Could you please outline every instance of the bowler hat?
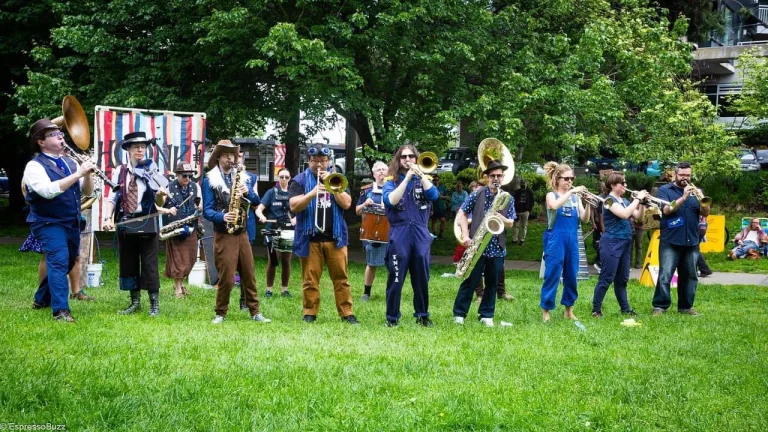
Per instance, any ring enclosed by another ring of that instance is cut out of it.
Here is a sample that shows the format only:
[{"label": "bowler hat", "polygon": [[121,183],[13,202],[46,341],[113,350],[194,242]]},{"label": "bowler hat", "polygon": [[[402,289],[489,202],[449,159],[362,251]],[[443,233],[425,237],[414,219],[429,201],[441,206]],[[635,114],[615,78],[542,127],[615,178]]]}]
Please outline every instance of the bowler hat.
[{"label": "bowler hat", "polygon": [[497,160],[492,160],[487,166],[487,167],[483,172],[483,174],[487,174],[492,171],[498,169],[502,169],[500,170],[505,171],[509,168]]},{"label": "bowler hat", "polygon": [[192,173],[197,172],[193,164],[182,161],[179,161],[176,165],[175,170],[174,168],[174,173],[178,175],[180,173]]},{"label": "bowler hat", "polygon": [[239,151],[239,146],[235,145],[229,140],[220,140],[215,146],[211,155],[208,161],[208,169],[213,169],[218,163],[218,159],[222,153],[234,153],[237,159]]},{"label": "bowler hat", "polygon": [[50,130],[54,129],[58,130],[61,128],[55,124],[48,118],[44,118],[35,122],[30,129],[30,143],[32,146],[34,151],[39,151],[39,148],[34,148],[38,146],[37,145],[36,141],[43,138],[42,132],[46,130]]},{"label": "bowler hat", "polygon": [[123,150],[129,150],[132,145],[137,144],[142,144],[148,145],[153,143],[152,141],[146,138],[146,133],[142,131],[137,131],[125,135],[123,140],[120,145]]}]

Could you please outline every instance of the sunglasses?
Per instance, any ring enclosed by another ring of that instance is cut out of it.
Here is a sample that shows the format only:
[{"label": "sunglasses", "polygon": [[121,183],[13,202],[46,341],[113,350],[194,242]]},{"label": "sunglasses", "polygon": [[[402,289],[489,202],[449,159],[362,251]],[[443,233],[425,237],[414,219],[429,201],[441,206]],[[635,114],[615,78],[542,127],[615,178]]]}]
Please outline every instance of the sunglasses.
[{"label": "sunglasses", "polygon": [[45,135],[46,138],[51,137],[64,137],[64,133],[62,132],[53,132]]},{"label": "sunglasses", "polygon": [[562,177],[562,176],[557,178],[562,179],[566,181],[574,181],[575,177],[572,176],[568,177]]},{"label": "sunglasses", "polygon": [[488,176],[491,178],[503,178],[504,175],[502,174],[493,174]]},{"label": "sunglasses", "polygon": [[192,178],[194,176],[191,174],[181,174],[180,177],[186,179]]},{"label": "sunglasses", "polygon": [[316,156],[321,155],[328,156],[331,154],[331,150],[329,148],[325,147],[318,148],[316,147],[310,147],[308,150],[308,154],[311,156]]},{"label": "sunglasses", "polygon": [[411,159],[415,159],[417,158],[415,154],[407,154],[403,155],[400,155],[400,159],[402,160],[406,160],[410,158]]},{"label": "sunglasses", "polygon": [[280,179],[290,179],[290,176],[279,176]]}]

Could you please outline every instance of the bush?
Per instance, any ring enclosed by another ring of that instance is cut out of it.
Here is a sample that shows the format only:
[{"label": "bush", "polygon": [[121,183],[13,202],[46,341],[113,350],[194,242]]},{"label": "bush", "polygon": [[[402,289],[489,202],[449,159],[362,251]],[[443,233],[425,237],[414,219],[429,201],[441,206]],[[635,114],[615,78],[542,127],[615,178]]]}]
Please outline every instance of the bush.
[{"label": "bush", "polygon": [[601,181],[597,178],[592,176],[586,175],[577,176],[574,181],[573,186],[586,186],[587,190],[596,195],[602,194],[600,186]]},{"label": "bush", "polygon": [[470,183],[477,180],[477,168],[467,168],[461,171],[455,179],[460,180],[464,183],[466,191],[470,192],[469,187]]},{"label": "bush", "polygon": [[[455,191],[455,187],[457,180],[456,176],[452,173],[448,172],[444,172],[437,175],[439,177],[441,185],[442,185],[451,193]],[[469,184],[465,184],[465,190],[467,185]]]},{"label": "bush", "polygon": [[645,190],[650,192],[652,189],[657,178],[648,176],[643,173],[635,172],[626,172],[625,177],[627,184],[627,188],[636,191]]},{"label": "bush", "polygon": [[709,177],[696,185],[702,189],[705,195],[712,198],[714,204],[720,207],[724,207],[731,208],[737,211],[765,211],[768,207],[768,170],[764,171],[745,172],[735,178],[719,178]]}]

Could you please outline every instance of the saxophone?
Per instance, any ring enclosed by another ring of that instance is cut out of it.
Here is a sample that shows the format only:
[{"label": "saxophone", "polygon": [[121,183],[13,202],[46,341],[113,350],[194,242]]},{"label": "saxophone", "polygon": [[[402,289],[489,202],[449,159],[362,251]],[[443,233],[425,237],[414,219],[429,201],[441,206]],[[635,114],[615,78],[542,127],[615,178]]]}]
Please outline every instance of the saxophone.
[{"label": "saxophone", "polygon": [[489,210],[485,215],[470,244],[457,264],[455,276],[464,279],[469,275],[489,243],[493,235],[501,234],[505,227],[502,219],[498,216],[498,212],[510,203],[510,194],[499,189],[497,194],[493,201]]},{"label": "saxophone", "polygon": [[250,201],[244,197],[237,191],[240,185],[246,183],[247,179],[244,164],[240,164],[235,167],[236,172],[232,184],[230,191],[230,199],[228,212],[236,212],[236,219],[232,222],[226,222],[227,232],[230,234],[238,234],[245,230],[248,216],[247,210],[250,205]]},{"label": "saxophone", "polygon": [[187,234],[191,233],[192,229],[186,225],[194,223],[199,216],[197,212],[185,218],[176,221],[162,227],[159,234],[159,240],[165,240],[173,237],[178,236],[186,232]]}]

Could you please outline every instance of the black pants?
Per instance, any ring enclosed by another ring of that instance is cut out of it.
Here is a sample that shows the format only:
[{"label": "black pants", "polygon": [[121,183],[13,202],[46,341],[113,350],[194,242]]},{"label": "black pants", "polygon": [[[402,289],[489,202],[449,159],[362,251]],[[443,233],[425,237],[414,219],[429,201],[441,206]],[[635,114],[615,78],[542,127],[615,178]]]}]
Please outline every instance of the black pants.
[{"label": "black pants", "polygon": [[713,273],[712,272],[705,260],[702,253],[699,250],[698,258],[696,262],[696,266],[698,270],[699,271],[705,274],[709,273]]},{"label": "black pants", "polygon": [[158,267],[158,238],[157,234],[126,235],[124,231],[118,230],[118,247],[120,272],[119,277],[119,286],[121,290],[134,291],[144,289],[151,293],[158,293],[160,285]]}]

